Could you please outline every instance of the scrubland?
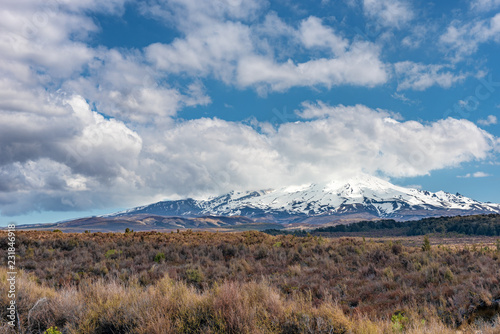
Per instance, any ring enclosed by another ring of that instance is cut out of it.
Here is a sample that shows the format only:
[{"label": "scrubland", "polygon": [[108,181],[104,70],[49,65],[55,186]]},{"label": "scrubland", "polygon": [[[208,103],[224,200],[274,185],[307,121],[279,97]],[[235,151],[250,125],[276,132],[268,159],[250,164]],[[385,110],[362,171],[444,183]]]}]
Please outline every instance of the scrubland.
[{"label": "scrubland", "polygon": [[[295,237],[291,235],[273,236],[258,232],[228,233],[194,232],[167,233],[145,232],[120,234],[104,233],[67,234],[51,232],[17,232],[18,269],[17,286],[20,331],[24,333],[42,333],[54,325],[63,333],[459,333],[500,333],[499,301],[500,297],[500,251],[494,246],[447,247],[431,239],[433,245],[430,250],[407,246],[395,241],[354,238]],[[6,268],[0,271],[0,299],[2,318],[0,333],[15,332],[6,324],[7,293]],[[4,233],[2,239],[2,249],[7,249]]]}]

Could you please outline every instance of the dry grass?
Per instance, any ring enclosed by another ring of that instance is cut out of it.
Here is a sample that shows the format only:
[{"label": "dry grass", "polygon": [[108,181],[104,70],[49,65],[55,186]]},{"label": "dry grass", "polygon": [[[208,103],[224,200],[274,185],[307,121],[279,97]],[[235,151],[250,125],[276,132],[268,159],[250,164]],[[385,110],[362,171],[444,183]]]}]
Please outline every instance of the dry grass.
[{"label": "dry grass", "polygon": [[[28,232],[19,234],[20,266],[26,268],[18,274],[18,307],[22,333],[40,333],[55,325],[65,333],[396,333],[500,333],[500,318],[485,322],[471,313],[476,305],[487,305],[500,296],[500,260],[495,249],[459,250],[434,246],[427,252],[392,241],[381,243],[352,239],[297,238],[290,236],[274,237],[260,233],[219,234],[215,233],[136,233],[132,235],[104,234],[71,234]],[[0,308],[2,315],[0,334],[10,332],[5,320],[7,297],[6,269],[0,269]],[[166,258],[157,257],[162,252]]]},{"label": "dry grass", "polygon": [[[19,298],[19,309],[23,333],[41,333],[50,326],[57,326],[65,333],[261,333],[353,333],[360,334],[393,333],[399,332],[439,334],[454,333],[478,333],[491,334],[500,332],[500,317],[493,323],[479,323],[456,330],[442,323],[435,312],[428,308],[425,317],[415,311],[406,312],[401,330],[395,327],[395,322],[388,319],[370,319],[363,314],[346,315],[336,302],[328,298],[317,306],[309,295],[296,295],[293,299],[283,295],[265,281],[244,283],[234,282],[227,282],[202,292],[192,286],[165,277],[149,287],[134,285],[125,287],[120,283],[99,281],[88,285],[84,284],[79,287],[67,287],[58,290],[37,286],[28,274],[22,272],[18,277],[18,291],[22,292],[23,298]],[[1,269],[0,288],[5,289],[5,270]],[[3,322],[0,333],[9,333],[8,326]]]}]

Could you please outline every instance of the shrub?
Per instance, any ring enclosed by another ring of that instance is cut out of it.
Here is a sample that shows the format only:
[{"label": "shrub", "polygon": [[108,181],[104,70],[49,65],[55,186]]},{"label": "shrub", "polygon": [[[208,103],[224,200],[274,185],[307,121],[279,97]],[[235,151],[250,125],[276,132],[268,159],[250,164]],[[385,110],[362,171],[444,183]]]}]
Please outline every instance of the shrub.
[{"label": "shrub", "polygon": [[424,240],[422,247],[422,250],[427,252],[431,250],[431,247],[430,242],[428,236],[426,236],[425,235]]},{"label": "shrub", "polygon": [[105,253],[105,257],[109,259],[110,258],[115,258],[120,254],[123,252],[120,250],[117,251],[116,249],[111,249],[109,250]]},{"label": "shrub", "polygon": [[451,282],[453,281],[454,277],[454,276],[451,270],[449,269],[451,268],[447,268],[444,275],[445,279]]},{"label": "shrub", "polygon": [[[335,331],[349,330],[353,333],[390,333],[394,331],[391,317],[396,309],[404,309],[409,320],[404,331],[408,333],[452,333],[453,324],[465,323],[471,316],[462,312],[475,310],[500,296],[499,252],[472,252],[459,247],[423,252],[420,240],[415,248],[408,240],[402,240],[400,254],[397,242],[385,243],[372,239],[363,243],[361,238],[324,239],[321,245],[315,237],[285,236],[270,236],[259,232],[227,233],[194,232],[174,234],[153,232],[117,233],[58,233],[35,231],[18,231],[19,256],[26,261],[19,261],[19,268],[30,273],[29,287],[20,279],[18,306],[23,332],[42,333],[44,329],[57,325],[62,333],[81,333],[130,332],[154,334],[188,332],[225,333],[239,331],[243,333],[309,333],[331,332],[335,317],[342,318],[340,313],[333,317],[331,309],[337,307],[346,314],[347,321]],[[102,297],[99,305],[92,302],[86,295],[99,296],[111,289],[115,297]],[[6,272],[0,268],[0,291],[7,291]],[[496,241],[497,237],[486,240],[473,240],[483,247]],[[45,296],[48,301],[37,305],[28,318],[28,312]],[[437,324],[444,330],[433,332],[427,329]],[[7,298],[0,298],[0,307],[5,309]],[[221,314],[222,309],[233,309],[233,313]],[[0,238],[0,244],[6,245],[6,238]],[[425,325],[414,319],[427,319]],[[227,300],[216,304],[217,297]],[[168,265],[153,265],[159,261]],[[91,313],[94,306],[98,313]],[[375,332],[375,327],[384,329]]]},{"label": "shrub", "polygon": [[386,267],[383,272],[384,276],[390,280],[393,280],[394,279],[394,275],[391,267]]},{"label": "shrub", "polygon": [[160,262],[165,260],[165,258],[166,258],[164,253],[162,252],[160,252],[155,255],[154,260],[155,262],[160,263]]},{"label": "shrub", "polygon": [[58,329],[58,328],[54,326],[55,327],[51,327],[47,329],[44,333],[45,334],[62,334]]},{"label": "shrub", "polygon": [[197,269],[190,269],[186,270],[186,277],[187,281],[191,283],[195,283],[199,284],[203,281],[204,277],[202,272],[201,272]]},{"label": "shrub", "polygon": [[402,252],[402,245],[400,243],[396,243],[392,246],[392,250],[393,254],[398,255]]},{"label": "shrub", "polygon": [[258,250],[256,255],[255,256],[256,259],[259,260],[266,258],[268,256],[268,252],[267,248],[261,246]]},{"label": "shrub", "polygon": [[402,332],[406,327],[408,323],[408,318],[401,312],[397,312],[396,314],[392,315],[391,319],[392,327],[395,331]]}]

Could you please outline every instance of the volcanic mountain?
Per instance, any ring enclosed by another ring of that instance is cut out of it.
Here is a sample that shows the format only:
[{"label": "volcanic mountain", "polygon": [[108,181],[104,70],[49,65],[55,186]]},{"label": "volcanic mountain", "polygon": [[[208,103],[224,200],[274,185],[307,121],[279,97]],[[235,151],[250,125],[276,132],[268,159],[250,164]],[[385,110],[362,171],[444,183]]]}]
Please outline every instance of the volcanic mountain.
[{"label": "volcanic mountain", "polygon": [[347,180],[286,187],[274,190],[265,190],[237,192],[233,191],[223,195],[203,200],[188,199],[160,202],[105,216],[106,217],[119,217],[134,216],[139,214],[182,217],[223,216],[240,216],[259,221],[283,223],[298,223],[319,224],[337,221],[348,222],[358,220],[388,218],[399,220],[406,220],[437,216],[467,215],[489,213],[500,213],[500,205],[480,202],[458,194],[452,194],[441,191],[434,193],[427,191],[397,186],[377,177],[361,175]]}]

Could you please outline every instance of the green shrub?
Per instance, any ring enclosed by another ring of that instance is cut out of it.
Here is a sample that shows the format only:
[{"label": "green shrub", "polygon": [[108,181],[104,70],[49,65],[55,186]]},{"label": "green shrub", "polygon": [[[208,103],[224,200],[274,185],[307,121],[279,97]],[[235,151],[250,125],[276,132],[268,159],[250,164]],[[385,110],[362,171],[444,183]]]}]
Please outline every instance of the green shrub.
[{"label": "green shrub", "polygon": [[445,279],[451,282],[453,281],[454,277],[454,276],[451,270],[449,269],[451,268],[447,268],[444,275]]},{"label": "green shrub", "polygon": [[122,253],[122,251],[118,251],[114,249],[111,249],[109,250],[105,253],[105,257],[109,259],[110,258],[114,258],[118,255]]},{"label": "green shrub", "polygon": [[204,277],[202,272],[201,272],[197,269],[190,269],[186,270],[186,275],[187,281],[191,283],[195,283],[199,284],[203,281]]},{"label": "green shrub", "polygon": [[424,240],[422,247],[422,250],[425,251],[430,251],[431,249],[430,241],[429,240],[428,236],[426,236],[425,235]]},{"label": "green shrub", "polygon": [[164,253],[162,252],[160,252],[155,255],[154,260],[155,262],[160,263],[160,262],[165,260],[166,257]]},{"label": "green shrub", "polygon": [[394,314],[391,319],[392,327],[394,331],[401,332],[404,330],[408,322],[408,318],[401,312],[397,312],[399,313]]},{"label": "green shrub", "polygon": [[51,327],[47,329],[44,333],[45,334],[62,334],[62,332],[58,330],[59,329],[55,326],[53,327]]}]

